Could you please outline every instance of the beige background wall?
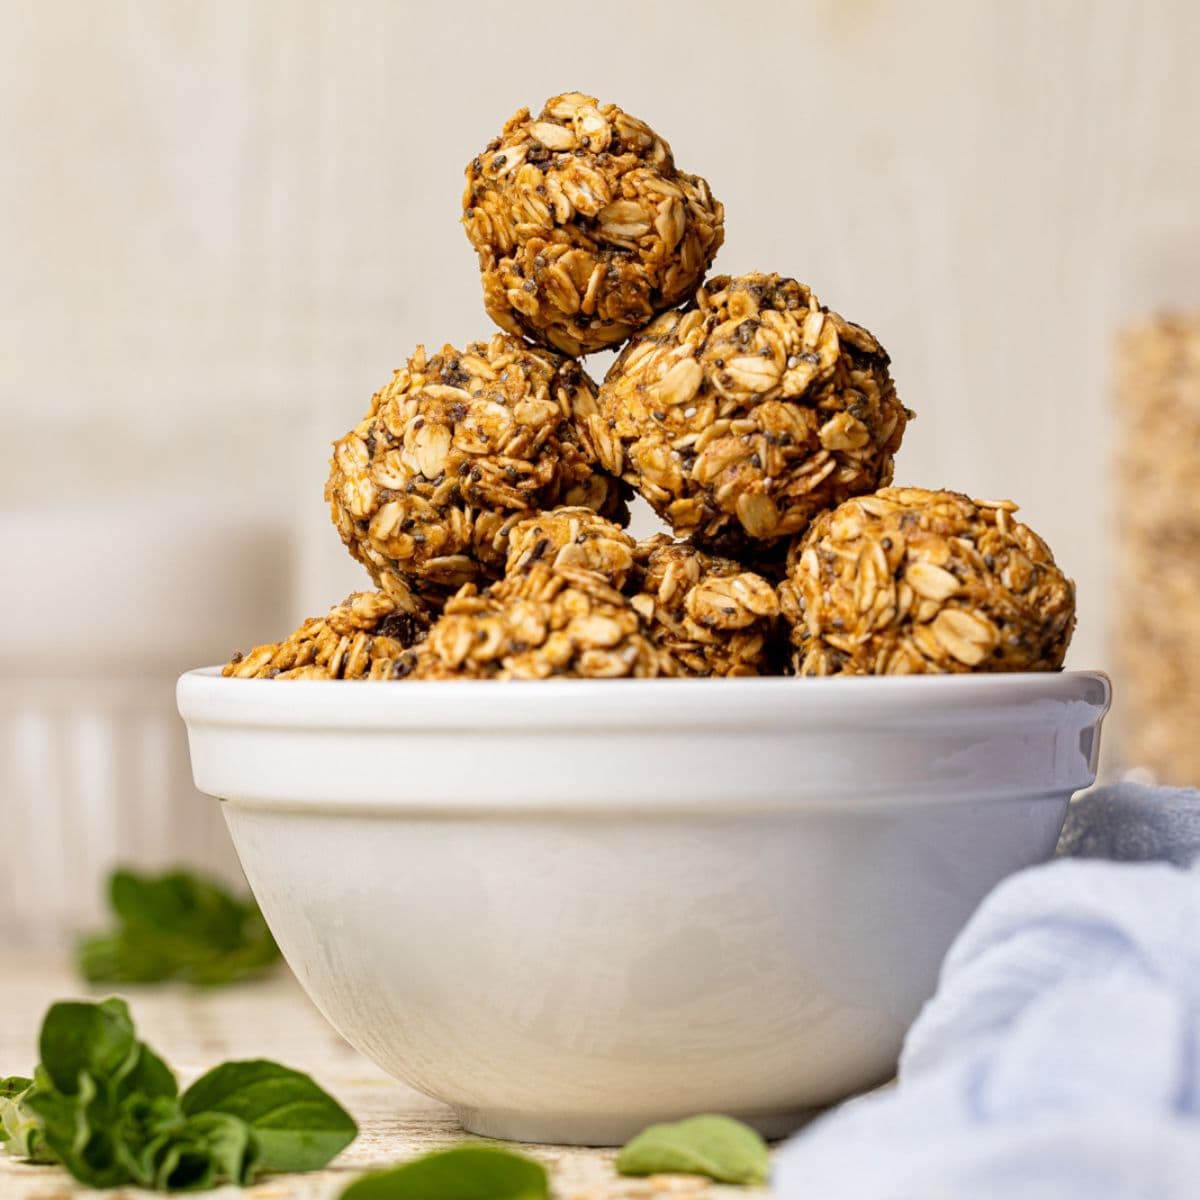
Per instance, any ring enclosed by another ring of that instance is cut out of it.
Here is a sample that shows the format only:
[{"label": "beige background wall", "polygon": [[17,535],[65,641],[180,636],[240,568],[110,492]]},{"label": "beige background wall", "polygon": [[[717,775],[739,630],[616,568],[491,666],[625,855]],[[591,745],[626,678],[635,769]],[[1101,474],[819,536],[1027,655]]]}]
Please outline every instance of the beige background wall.
[{"label": "beige background wall", "polygon": [[[321,496],[328,442],[349,427],[413,344],[485,335],[472,252],[456,223],[463,165],[517,106],[572,87],[617,100],[667,135],[683,167],[706,174],[728,211],[721,270],[774,269],[810,281],[824,300],[875,331],[892,352],[901,395],[921,414],[899,458],[898,479],[1017,498],[1081,586],[1074,665],[1107,664],[1109,335],[1125,315],[1170,300],[1200,301],[1199,6],[1191,0],[989,0],[801,2],[393,3],[382,0],[5,0],[0,7],[0,526],[8,683],[46,673],[87,674],[100,661],[159,676],[282,631],[362,581],[329,528]],[[11,784],[0,807],[21,802]]]},{"label": "beige background wall", "polygon": [[97,494],[122,493],[135,505],[175,492],[194,510],[215,494],[286,522],[299,538],[297,585],[283,612],[248,622],[263,634],[332,600],[359,578],[326,528],[320,493],[327,442],[355,420],[371,392],[417,340],[463,339],[486,332],[470,250],[456,222],[462,165],[516,106],[573,86],[616,99],[666,132],[684,166],[707,174],[728,210],[722,269],[774,268],[811,282],[828,302],[874,329],[892,352],[902,396],[921,414],[898,463],[900,479],[1017,497],[1081,583],[1081,622],[1074,663],[1105,663],[1108,339],[1115,321],[1136,308],[1200,291],[1198,6],[1188,0],[732,3],[391,3],[386,0],[112,0],[106,3],[7,0],[0,46],[0,262],[0,401],[5,419],[0,501],[13,506],[46,489],[78,510]]}]

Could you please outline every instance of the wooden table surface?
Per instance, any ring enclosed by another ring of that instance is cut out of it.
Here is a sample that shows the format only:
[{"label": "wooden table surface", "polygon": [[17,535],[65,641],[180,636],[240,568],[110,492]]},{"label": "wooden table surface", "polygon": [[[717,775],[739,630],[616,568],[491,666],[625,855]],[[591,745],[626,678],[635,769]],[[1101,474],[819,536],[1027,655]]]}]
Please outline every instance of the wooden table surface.
[{"label": "wooden table surface", "polygon": [[[343,1042],[312,1007],[288,972],[283,969],[270,980],[210,991],[195,991],[176,986],[124,988],[121,992],[128,1000],[140,1035],[174,1067],[183,1085],[222,1060],[265,1056],[310,1073],[352,1113],[361,1128],[358,1139],[326,1170],[303,1176],[273,1176],[245,1190],[227,1186],[206,1196],[263,1200],[334,1200],[358,1171],[390,1165],[465,1137],[449,1109],[394,1081]],[[661,1196],[692,1200],[764,1197],[761,1190],[721,1187],[693,1177],[676,1176],[637,1180],[618,1177],[612,1167],[613,1151],[543,1146],[520,1147],[550,1167],[556,1200],[630,1200]],[[45,1010],[53,1000],[90,994],[62,961],[0,960],[0,1075],[30,1073],[35,1061],[37,1032]],[[78,1186],[61,1168],[26,1165],[0,1154],[0,1199],[5,1200],[73,1200],[85,1196],[122,1200],[152,1195],[130,1187],[100,1193]]]}]

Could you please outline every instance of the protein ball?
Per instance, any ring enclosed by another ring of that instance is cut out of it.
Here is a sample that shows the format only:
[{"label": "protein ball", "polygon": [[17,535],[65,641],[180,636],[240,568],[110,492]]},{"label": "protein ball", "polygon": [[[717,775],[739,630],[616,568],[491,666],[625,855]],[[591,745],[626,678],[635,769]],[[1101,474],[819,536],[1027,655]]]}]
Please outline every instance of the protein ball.
[{"label": "protein ball", "polygon": [[466,167],[463,225],[479,256],[486,310],[502,329],[532,337],[574,356],[614,346],[692,292],[703,278],[723,240],[723,211],[704,179],[677,170],[669,145],[647,125],[615,106],[577,92],[551,98],[536,119],[523,107],[505,125],[502,134]]},{"label": "protein ball", "polygon": [[512,576],[528,572],[536,563],[543,562],[557,568],[570,567],[596,572],[615,588],[623,588],[634,565],[635,539],[619,526],[587,508],[561,507],[524,520],[514,525],[510,532],[505,575]]},{"label": "protein ball", "polygon": [[580,446],[571,418],[576,403],[594,404],[595,386],[576,362],[499,333],[488,342],[470,343],[464,352],[448,345],[430,358],[422,345],[374,398],[364,421],[335,445],[326,492],[335,525],[352,554],[364,564],[379,588],[396,598],[412,595],[436,609],[465,582],[487,582],[502,576],[511,526],[543,509],[565,504],[586,507],[624,520],[623,485],[593,468]]},{"label": "protein ball", "polygon": [[632,602],[595,572],[541,562],[482,591],[468,584],[449,603],[419,647],[394,664],[390,677],[420,679],[509,679],[649,677],[683,674],[677,660],[654,644]]},{"label": "protein ball", "polygon": [[392,597],[376,592],[354,593],[323,617],[308,619],[283,641],[261,645],[244,655],[237,653],[221,672],[226,677],[269,679],[357,679],[389,677],[391,664],[422,638],[429,624],[425,614],[400,607]]},{"label": "protein ball", "polygon": [[818,512],[854,495],[870,492],[891,481],[894,456],[911,415],[897,399],[885,352],[871,334],[820,305],[808,286],[777,275],[754,274],[710,279],[685,308],[664,314],[627,345],[608,373],[593,410],[587,397],[575,409],[587,448],[606,470],[629,481],[677,533],[742,558],[743,548],[793,537],[803,531]]},{"label": "protein ball", "polygon": [[652,640],[679,660],[690,674],[704,676],[740,676],[778,673],[775,635],[779,608],[776,590],[768,581],[728,559],[712,556],[688,543],[676,543],[661,535],[638,544],[637,590],[631,603],[647,622]]},{"label": "protein ball", "polygon": [[1074,626],[1075,586],[1056,565],[1050,549],[1032,530],[1012,518],[1018,507],[1010,501],[981,501],[953,492],[900,487],[851,500],[819,517],[791,552],[788,578],[780,588],[782,611],[791,625],[795,672],[802,675],[950,673],[1057,670],[1061,667]]}]

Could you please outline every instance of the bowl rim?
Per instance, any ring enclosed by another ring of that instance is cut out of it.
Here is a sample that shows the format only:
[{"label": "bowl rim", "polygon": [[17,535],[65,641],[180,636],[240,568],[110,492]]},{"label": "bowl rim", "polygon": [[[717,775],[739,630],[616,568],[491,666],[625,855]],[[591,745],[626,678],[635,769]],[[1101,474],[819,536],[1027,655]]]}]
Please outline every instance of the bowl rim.
[{"label": "bowl rim", "polygon": [[548,728],[602,730],[688,727],[728,731],[792,725],[801,718],[807,727],[886,726],[975,723],[999,713],[1040,713],[1046,704],[1078,704],[1090,711],[1090,720],[1101,719],[1111,706],[1112,684],[1101,671],[902,676],[685,678],[671,679],[601,679],[394,681],[276,680],[225,678],[217,666],[189,670],[177,680],[179,713],[189,725],[290,729],[319,728],[361,732],[407,729],[526,729],[535,724]]}]

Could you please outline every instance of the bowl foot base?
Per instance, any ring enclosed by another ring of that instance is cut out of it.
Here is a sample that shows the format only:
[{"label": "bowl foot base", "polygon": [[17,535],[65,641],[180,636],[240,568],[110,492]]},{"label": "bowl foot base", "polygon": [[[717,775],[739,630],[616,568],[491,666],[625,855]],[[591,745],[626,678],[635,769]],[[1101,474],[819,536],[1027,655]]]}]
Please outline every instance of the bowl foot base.
[{"label": "bowl foot base", "polygon": [[[497,1139],[530,1143],[603,1147],[622,1145],[650,1124],[678,1119],[693,1114],[695,1110],[637,1116],[609,1114],[587,1114],[579,1115],[454,1106],[455,1113],[464,1129],[472,1134]],[[768,1140],[782,1138],[794,1132],[822,1110],[818,1108],[748,1113],[730,1113],[759,1131]]]}]

